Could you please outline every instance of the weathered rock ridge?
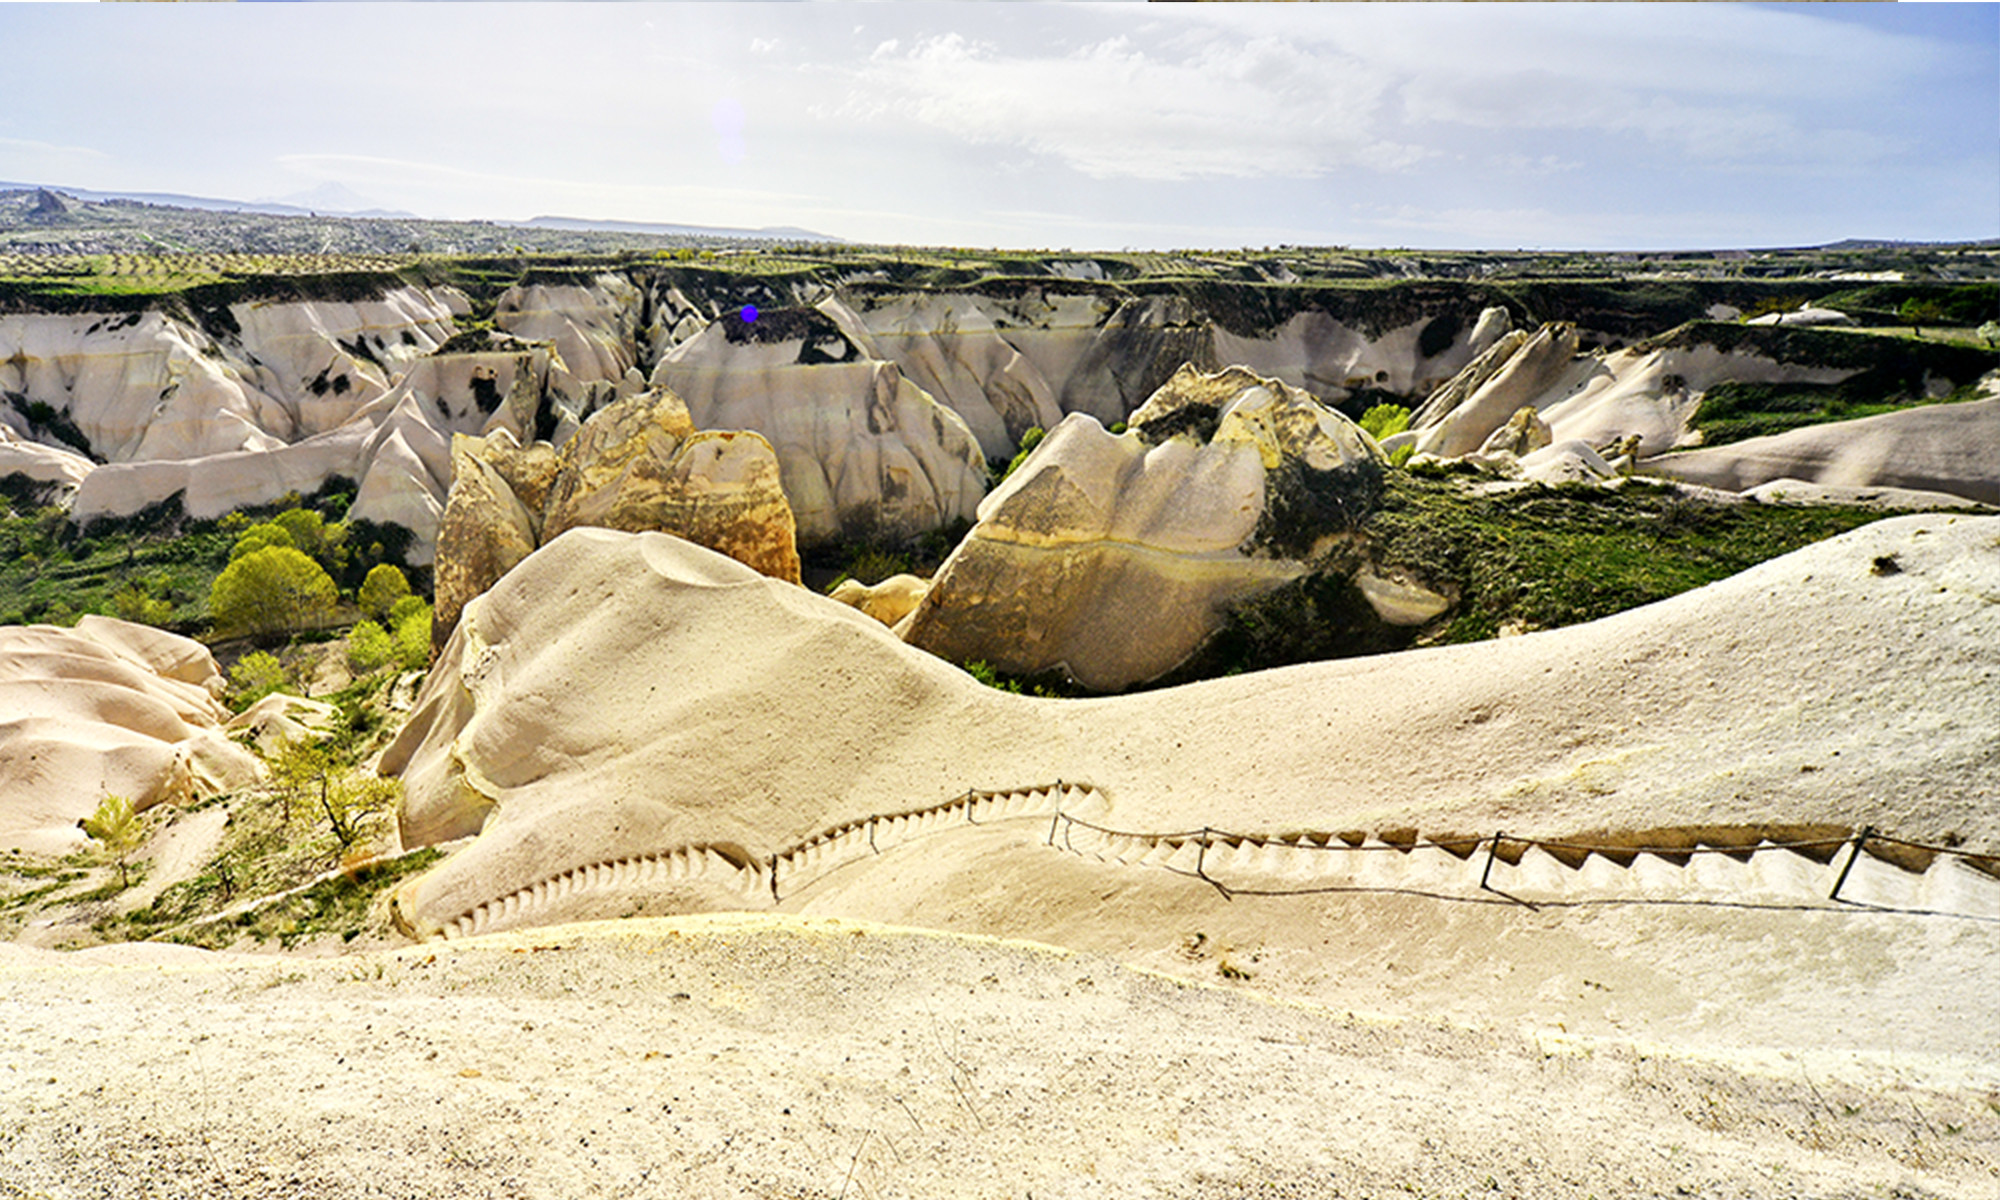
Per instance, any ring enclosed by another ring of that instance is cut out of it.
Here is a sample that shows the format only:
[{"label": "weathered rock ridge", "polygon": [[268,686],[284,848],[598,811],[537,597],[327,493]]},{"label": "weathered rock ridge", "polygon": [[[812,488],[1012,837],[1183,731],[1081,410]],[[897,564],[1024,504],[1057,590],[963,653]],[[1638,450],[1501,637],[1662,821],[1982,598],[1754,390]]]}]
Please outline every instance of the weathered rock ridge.
[{"label": "weathered rock ridge", "polygon": [[591,416],[560,450],[543,441],[524,447],[504,428],[483,439],[458,434],[452,442],[452,483],[437,542],[433,648],[442,648],[468,602],[490,587],[540,545],[575,527],[597,527],[629,532],[665,531],[726,555],[766,575],[796,584],[801,580],[794,519],[780,484],[779,463],[768,441],[752,431],[695,430],[684,403],[670,390],[659,388],[614,403]]},{"label": "weathered rock ridge", "polygon": [[1014,674],[1060,670],[1092,690],[1115,690],[1155,678],[1181,663],[1222,625],[1229,605],[1302,575],[1369,510],[1382,466],[1380,451],[1358,427],[1302,391],[1238,368],[1208,374],[1185,367],[1134,413],[1127,433],[1112,436],[1086,414],[1066,418],[979,508],[980,520],[943,566],[902,632],[909,642],[953,662],[983,661]]},{"label": "weathered rock ridge", "polygon": [[199,642],[145,626],[90,614],[71,629],[48,626],[0,626],[0,847],[60,855],[77,849],[86,839],[75,826],[109,794],[123,795],[140,811],[162,803],[183,803],[250,785],[261,772],[256,759],[226,736],[222,727],[231,714],[218,698],[224,683],[214,659]]},{"label": "weathered rock ridge", "polygon": [[[1922,839],[2000,840],[1989,798],[2000,648],[2000,518],[1931,515],[1883,521],[1679,597],[1592,623],[1525,637],[1330,662],[1088,702],[1040,700],[987,689],[848,607],[779,582],[676,538],[579,529],[542,548],[468,608],[383,766],[404,779],[403,837],[410,846],[481,835],[398,896],[399,909],[418,933],[435,931],[488,902],[584,869],[695,846],[747,865],[842,822],[944,802],[973,788],[1088,780],[1108,802],[1105,822],[1122,830],[1415,828],[1432,837],[1503,828],[1533,837],[1590,829],[1871,824]],[[770,904],[768,895],[705,896],[696,880],[663,879],[649,895],[656,911]],[[562,916],[620,915],[636,897],[610,888],[572,895]],[[953,911],[910,900],[909,922],[950,925]]]}]

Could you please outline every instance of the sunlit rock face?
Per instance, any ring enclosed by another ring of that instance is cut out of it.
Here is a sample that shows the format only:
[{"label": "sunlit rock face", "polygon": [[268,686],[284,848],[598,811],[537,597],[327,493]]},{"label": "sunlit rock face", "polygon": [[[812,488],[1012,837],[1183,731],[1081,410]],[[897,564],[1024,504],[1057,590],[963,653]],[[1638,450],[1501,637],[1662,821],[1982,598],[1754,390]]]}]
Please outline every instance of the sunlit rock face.
[{"label": "sunlit rock face", "polygon": [[1489,308],[1468,323],[1453,316],[1427,316],[1375,330],[1309,308],[1261,330],[1246,321],[1235,331],[1182,296],[1152,296],[1122,299],[1030,286],[1011,296],[941,293],[867,294],[824,300],[818,306],[865,355],[895,362],[909,378],[963,417],[990,459],[1009,456],[1027,427],[1050,428],[1068,413],[1086,413],[1106,426],[1125,419],[1183,364],[1209,370],[1235,363],[1333,403],[1364,387],[1399,394],[1428,390],[1456,373],[1508,329],[1506,310]]},{"label": "sunlit rock face", "polygon": [[434,349],[450,334],[451,313],[445,299],[422,289],[402,288],[365,301],[245,301],[206,313],[199,325],[158,310],[128,313],[0,316],[0,389],[21,415],[42,414],[39,433],[85,443],[71,446],[104,463],[184,459],[248,449],[270,449],[329,431],[384,394],[405,363]]},{"label": "sunlit rock face", "polygon": [[441,353],[415,362],[394,389],[357,417],[355,424],[373,426],[361,450],[354,475],[360,485],[350,511],[351,517],[400,526],[412,532],[411,563],[430,563],[452,480],[451,438],[459,433],[481,436],[504,430],[517,444],[534,441],[538,418],[554,394],[563,390],[567,375],[546,344],[503,340],[490,348],[464,353]]},{"label": "sunlit rock face", "polygon": [[668,354],[653,372],[652,382],[681,396],[698,428],[756,431],[774,448],[802,545],[874,537],[900,541],[973,517],[985,489],[987,463],[965,422],[903,376],[893,363],[862,359],[832,323],[807,309],[783,322],[766,317],[753,325],[733,316],[713,323]]},{"label": "sunlit rock face", "polygon": [[85,837],[75,826],[109,794],[125,796],[140,811],[161,803],[182,803],[251,785],[261,771],[253,755],[226,737],[221,726],[231,715],[218,698],[224,685],[215,661],[201,644],[151,627],[87,615],[72,630],[50,626],[0,626],[0,847],[58,854],[79,848]]},{"label": "sunlit rock face", "polygon": [[1181,370],[1134,414],[1126,434],[1111,435],[1089,416],[1070,416],[980,507],[980,520],[942,568],[902,631],[907,641],[953,662],[981,661],[1020,675],[1058,670],[1094,690],[1116,690],[1160,676],[1187,659],[1223,623],[1230,605],[1301,576],[1368,512],[1381,468],[1380,450],[1354,424],[1299,390],[1239,368],[1207,373]]},{"label": "sunlit rock face", "polygon": [[510,288],[495,302],[494,323],[498,328],[527,341],[550,341],[571,377],[581,383],[620,380],[637,365],[638,335],[643,297],[639,288],[625,276],[606,273],[594,277],[586,284],[524,284]]},{"label": "sunlit rock face", "polygon": [[481,439],[459,435],[453,439],[453,478],[437,541],[433,647],[441,650],[466,606],[541,545],[580,525],[632,532],[667,532],[733,558],[759,572],[797,585],[801,579],[794,520],[780,483],[777,457],[763,436],[747,431],[695,430],[680,397],[662,387],[614,404],[594,414],[559,451],[544,441],[522,447],[503,429]]},{"label": "sunlit rock face", "polygon": [[[1813,426],[1711,448],[1691,450],[1648,460],[1643,469],[1648,473],[1731,491],[1748,491],[1783,479],[1834,489],[1829,498],[1837,499],[1843,491],[1887,488],[1942,493],[1990,505],[2000,505],[2000,399],[1913,408],[1852,421]],[[1803,500],[1809,489],[1794,488],[1794,501]]]}]

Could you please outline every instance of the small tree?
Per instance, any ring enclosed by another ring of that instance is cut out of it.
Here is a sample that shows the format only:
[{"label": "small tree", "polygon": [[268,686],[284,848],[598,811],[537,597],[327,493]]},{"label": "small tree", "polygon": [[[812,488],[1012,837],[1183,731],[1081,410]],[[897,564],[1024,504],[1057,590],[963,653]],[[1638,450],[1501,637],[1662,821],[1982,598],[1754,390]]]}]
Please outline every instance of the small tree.
[{"label": "small tree", "polygon": [[393,621],[393,637],[402,667],[407,670],[422,670],[429,667],[433,613],[431,606],[417,597],[409,597],[395,605]]},{"label": "small tree", "polygon": [[211,590],[210,609],[220,630],[253,635],[297,630],[317,625],[333,614],[338,595],[334,584],[323,568],[297,549],[275,546],[251,552],[230,563],[216,579]]},{"label": "small tree", "polygon": [[375,823],[383,818],[400,795],[400,783],[395,780],[369,776],[349,776],[335,779],[323,774],[320,780],[320,804],[343,854]]},{"label": "small tree", "polygon": [[92,815],[82,821],[82,828],[88,836],[101,843],[108,852],[116,855],[121,879],[121,888],[129,886],[129,856],[142,842],[141,821],[129,798],[113,794],[105,797]]},{"label": "small tree", "polygon": [[242,657],[231,669],[230,678],[235,687],[238,706],[245,707],[282,688],[287,680],[287,673],[282,663],[276,656],[264,651],[255,651]]},{"label": "small tree", "polygon": [[1942,311],[1939,305],[1934,301],[1912,298],[1904,301],[1898,311],[1899,317],[1911,325],[1916,336],[1921,337],[1921,324],[1937,324],[1942,319]]},{"label": "small tree", "polygon": [[378,619],[386,616],[397,602],[411,594],[409,583],[401,570],[393,565],[383,563],[372,567],[367,574],[357,594],[357,602],[362,609]]},{"label": "small tree", "polygon": [[1366,410],[1359,423],[1360,428],[1379,441],[1407,430],[1412,415],[1411,410],[1404,406],[1393,404],[1377,404]]},{"label": "small tree", "polygon": [[290,532],[280,525],[268,522],[251,526],[240,535],[232,547],[230,556],[232,563],[248,554],[271,547],[297,548]]},{"label": "small tree", "polygon": [[318,743],[306,739],[289,743],[282,747],[270,764],[271,782],[281,796],[283,821],[289,823],[292,818],[294,800],[304,802],[312,790],[324,779],[331,769],[325,749]]},{"label": "small tree", "polygon": [[391,635],[375,622],[364,620],[354,626],[348,637],[347,659],[351,670],[363,674],[373,672],[398,657],[398,647]]}]

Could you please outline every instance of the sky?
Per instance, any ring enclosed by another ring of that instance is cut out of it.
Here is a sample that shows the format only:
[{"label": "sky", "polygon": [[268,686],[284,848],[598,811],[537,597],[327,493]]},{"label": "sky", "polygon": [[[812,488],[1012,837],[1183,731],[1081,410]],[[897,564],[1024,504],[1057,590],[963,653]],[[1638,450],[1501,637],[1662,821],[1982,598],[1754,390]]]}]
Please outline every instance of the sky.
[{"label": "sky", "polygon": [[8,96],[0,108],[0,180],[262,200],[342,186],[371,204],[435,218],[513,220],[545,215],[742,227],[794,226],[867,242],[1114,250],[1302,244],[1453,249],[1643,249],[1810,245],[1852,237],[1943,241],[2000,238],[2000,4],[1111,4],[823,3],[73,5],[0,4]]}]

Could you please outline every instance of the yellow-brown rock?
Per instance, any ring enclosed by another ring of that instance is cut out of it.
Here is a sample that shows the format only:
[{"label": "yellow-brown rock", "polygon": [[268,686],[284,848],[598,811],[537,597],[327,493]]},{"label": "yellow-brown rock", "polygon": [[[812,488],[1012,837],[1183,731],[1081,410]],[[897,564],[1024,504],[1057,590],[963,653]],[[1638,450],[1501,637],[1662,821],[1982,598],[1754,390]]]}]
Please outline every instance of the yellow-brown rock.
[{"label": "yellow-brown rock", "polygon": [[[452,441],[453,481],[440,526],[434,563],[435,579],[432,636],[433,649],[441,648],[455,627],[465,604],[486,590],[538,547],[537,520],[517,497],[502,473],[484,457],[493,440],[457,434]],[[506,437],[496,451],[505,457],[512,439]]]},{"label": "yellow-brown rock", "polygon": [[793,513],[780,485],[779,462],[768,440],[753,431],[694,430],[685,405],[671,389],[657,388],[594,413],[561,452],[543,512],[541,539],[545,544],[572,527],[594,526],[630,532],[662,531],[672,533],[741,561],[766,575],[796,583],[800,580]]}]

